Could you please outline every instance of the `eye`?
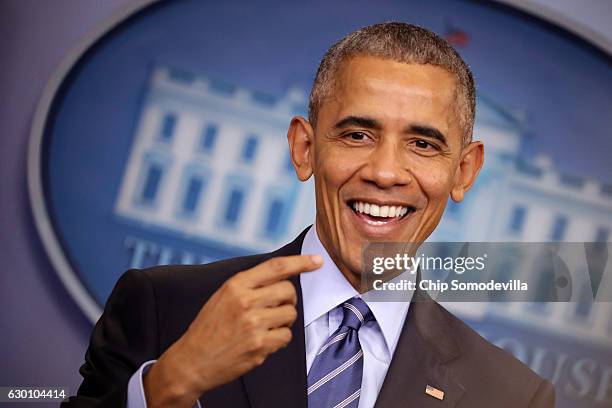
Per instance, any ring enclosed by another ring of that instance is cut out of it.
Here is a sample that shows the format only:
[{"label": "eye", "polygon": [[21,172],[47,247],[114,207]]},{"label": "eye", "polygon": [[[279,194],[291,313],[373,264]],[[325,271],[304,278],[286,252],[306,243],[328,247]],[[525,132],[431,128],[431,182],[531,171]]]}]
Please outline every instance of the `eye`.
[{"label": "eye", "polygon": [[431,156],[436,155],[441,151],[440,147],[436,144],[429,141],[425,139],[415,139],[410,142],[410,146],[413,151],[421,155]]},{"label": "eye", "polygon": [[365,145],[369,145],[373,140],[373,136],[366,132],[362,131],[348,131],[341,135],[341,139],[346,145],[357,147]]},{"label": "eye", "polygon": [[415,141],[415,147],[419,149],[431,149],[436,147],[432,144],[424,140],[420,139]]},{"label": "eye", "polygon": [[366,134],[362,132],[352,132],[347,135],[352,141],[363,141],[367,139],[368,138],[367,134]]}]

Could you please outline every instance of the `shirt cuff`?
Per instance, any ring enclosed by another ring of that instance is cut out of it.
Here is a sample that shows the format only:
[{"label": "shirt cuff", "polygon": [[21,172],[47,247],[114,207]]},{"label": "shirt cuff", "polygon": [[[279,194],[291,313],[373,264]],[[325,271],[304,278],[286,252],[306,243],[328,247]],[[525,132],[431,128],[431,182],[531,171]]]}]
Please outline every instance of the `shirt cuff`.
[{"label": "shirt cuff", "polygon": [[[127,408],[147,408],[146,400],[144,390],[143,381],[143,377],[147,370],[158,360],[151,360],[142,364],[137,371],[133,374],[128,383],[127,398]],[[196,400],[196,404],[192,408],[202,408],[199,400]]]}]

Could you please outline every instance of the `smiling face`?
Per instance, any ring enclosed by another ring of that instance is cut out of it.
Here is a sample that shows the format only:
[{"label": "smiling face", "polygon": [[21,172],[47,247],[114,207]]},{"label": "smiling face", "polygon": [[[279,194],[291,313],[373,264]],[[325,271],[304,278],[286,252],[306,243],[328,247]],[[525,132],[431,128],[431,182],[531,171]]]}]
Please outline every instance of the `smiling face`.
[{"label": "smiling face", "polygon": [[483,145],[477,141],[464,147],[456,103],[456,78],[443,69],[431,65],[409,64],[367,56],[357,56],[343,63],[336,77],[335,88],[319,107],[316,130],[300,116],[293,119],[288,134],[293,159],[299,178],[305,181],[314,173],[317,211],[316,224],[321,241],[336,264],[352,285],[358,287],[360,279],[362,246],[368,242],[423,242],[433,231],[441,218],[449,195],[456,201],[460,201],[475,179],[482,163]]}]

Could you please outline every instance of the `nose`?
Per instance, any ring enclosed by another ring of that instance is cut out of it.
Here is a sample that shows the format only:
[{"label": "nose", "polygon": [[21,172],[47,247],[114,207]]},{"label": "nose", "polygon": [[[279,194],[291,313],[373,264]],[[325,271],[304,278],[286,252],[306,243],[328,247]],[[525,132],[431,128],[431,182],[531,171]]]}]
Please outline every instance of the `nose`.
[{"label": "nose", "polygon": [[395,186],[403,186],[409,184],[412,178],[409,168],[406,162],[406,154],[403,150],[400,142],[388,138],[384,138],[369,155],[367,165],[362,168],[362,179],[373,184],[382,189],[388,189]]}]

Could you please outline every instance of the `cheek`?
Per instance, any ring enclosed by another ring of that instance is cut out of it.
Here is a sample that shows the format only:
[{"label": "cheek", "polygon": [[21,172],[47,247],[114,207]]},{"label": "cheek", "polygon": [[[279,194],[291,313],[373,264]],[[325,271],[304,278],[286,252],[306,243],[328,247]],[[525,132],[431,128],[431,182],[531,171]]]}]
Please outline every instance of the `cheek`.
[{"label": "cheek", "polygon": [[451,190],[453,183],[453,173],[451,167],[448,163],[439,163],[435,166],[430,163],[415,168],[414,173],[422,190],[426,196],[430,205],[438,201],[446,202]]},{"label": "cheek", "polygon": [[341,187],[349,181],[358,168],[357,161],[354,156],[341,151],[343,149],[335,149],[331,146],[318,151],[316,161],[315,175],[322,183],[321,187],[325,189],[327,194],[337,195]]}]

